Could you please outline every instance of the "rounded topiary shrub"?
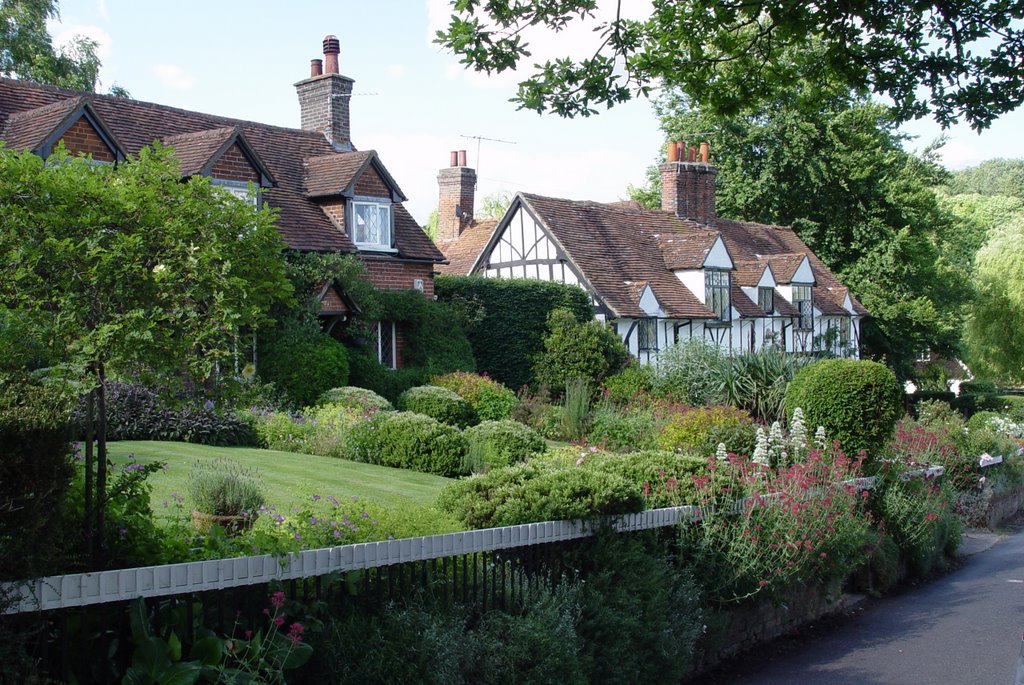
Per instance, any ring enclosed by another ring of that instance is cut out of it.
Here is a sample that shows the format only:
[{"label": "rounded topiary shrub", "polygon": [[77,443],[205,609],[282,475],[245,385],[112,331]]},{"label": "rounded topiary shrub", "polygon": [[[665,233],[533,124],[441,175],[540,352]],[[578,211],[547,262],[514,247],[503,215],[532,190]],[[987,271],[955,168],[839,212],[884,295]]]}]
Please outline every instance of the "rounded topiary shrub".
[{"label": "rounded topiary shrub", "polygon": [[270,382],[283,391],[295,402],[303,406],[312,405],[327,389],[347,385],[349,375],[348,352],[343,344],[320,331],[316,323],[292,322],[271,331],[261,338],[259,346],[259,375],[265,381]]},{"label": "rounded topiary shrub", "polygon": [[466,372],[455,372],[431,378],[430,384],[449,389],[465,399],[471,405],[479,421],[490,421],[508,419],[518,400],[514,392],[502,384],[485,376]]},{"label": "rounded topiary shrub", "polygon": [[844,451],[851,456],[865,450],[871,457],[881,450],[893,433],[896,423],[903,414],[903,390],[893,373],[882,364],[865,360],[829,359],[806,366],[795,375],[786,391],[786,412],[790,416],[797,407],[802,407],[809,432],[822,425],[830,439],[837,440]]},{"label": "rounded topiary shrub", "polygon": [[350,429],[346,441],[346,456],[354,460],[446,476],[458,475],[462,471],[467,449],[466,439],[459,430],[425,415],[411,412],[381,412],[359,422]]},{"label": "rounded topiary shrub", "polygon": [[507,419],[498,421],[485,421],[464,431],[469,447],[470,462],[470,470],[486,470],[528,460],[530,456],[544,451],[546,445],[544,439],[535,431],[527,426],[516,421]]},{"label": "rounded topiary shrub", "polygon": [[642,511],[644,504],[641,492],[622,477],[594,470],[545,464],[528,463],[495,469],[486,474],[463,479],[446,487],[438,497],[438,507],[472,528],[484,528],[554,520],[575,520]]},{"label": "rounded topiary shrub", "polygon": [[393,405],[386,399],[372,390],[351,386],[333,388],[322,394],[317,401],[317,405],[335,404],[350,408],[366,411],[393,410]]},{"label": "rounded topiary shrub", "polygon": [[452,391],[438,386],[419,386],[405,391],[399,398],[399,405],[402,410],[426,415],[446,424],[463,428],[475,423],[475,416],[471,405],[464,399]]}]

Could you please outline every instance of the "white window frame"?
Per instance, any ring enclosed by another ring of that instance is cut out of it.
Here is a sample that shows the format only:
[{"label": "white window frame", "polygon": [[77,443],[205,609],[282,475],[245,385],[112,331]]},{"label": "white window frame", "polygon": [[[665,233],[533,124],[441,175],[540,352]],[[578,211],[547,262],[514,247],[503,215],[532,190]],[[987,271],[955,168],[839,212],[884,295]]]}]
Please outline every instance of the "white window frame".
[{"label": "white window frame", "polygon": [[[722,269],[705,269],[705,304],[713,312],[718,317],[707,322],[711,325],[723,325],[731,323],[731,275],[729,271]],[[721,296],[724,292],[724,307],[722,307]],[[724,283],[716,282],[724,279]]]},{"label": "white window frame", "polygon": [[212,184],[229,194],[245,202],[258,210],[260,206],[260,193],[258,187],[248,182],[213,178]]},{"label": "white window frame", "polygon": [[[377,345],[378,361],[387,368],[393,370],[397,368],[397,329],[394,321],[377,321]],[[388,340],[390,349],[385,350],[385,334],[387,328],[389,332]]]},{"label": "white window frame", "polygon": [[[393,204],[390,200],[379,198],[355,197],[349,201],[348,216],[350,229],[350,238],[357,247],[363,249],[394,252],[394,215]],[[356,221],[357,212],[359,207],[374,207],[380,210],[387,210],[387,219],[382,224],[382,232],[386,231],[386,236],[382,235],[377,242],[359,241],[358,236],[358,229]]]}]

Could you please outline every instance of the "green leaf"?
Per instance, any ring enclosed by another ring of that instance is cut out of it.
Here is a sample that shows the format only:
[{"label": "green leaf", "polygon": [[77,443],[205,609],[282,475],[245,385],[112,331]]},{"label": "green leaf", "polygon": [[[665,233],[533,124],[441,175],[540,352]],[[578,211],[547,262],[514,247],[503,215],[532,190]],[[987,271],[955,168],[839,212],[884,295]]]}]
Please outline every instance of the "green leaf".
[{"label": "green leaf", "polygon": [[308,644],[304,643],[300,643],[293,646],[291,650],[286,657],[282,665],[282,669],[288,670],[298,668],[302,666],[309,660],[313,652],[313,648]]},{"label": "green leaf", "polygon": [[175,632],[172,630],[167,640],[169,658],[175,662],[180,662],[182,655],[182,646],[180,641]]},{"label": "green leaf", "polygon": [[193,660],[197,660],[203,664],[209,666],[213,666],[220,663],[223,652],[224,641],[220,638],[215,636],[209,636],[196,641],[192,647],[189,654],[189,658]]}]

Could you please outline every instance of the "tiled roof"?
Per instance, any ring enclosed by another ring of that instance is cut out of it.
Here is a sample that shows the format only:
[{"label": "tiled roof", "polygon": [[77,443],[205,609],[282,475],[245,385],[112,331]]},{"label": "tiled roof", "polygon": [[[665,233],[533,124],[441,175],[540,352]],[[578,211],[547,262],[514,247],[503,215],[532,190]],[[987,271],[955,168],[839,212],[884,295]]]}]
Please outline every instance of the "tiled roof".
[{"label": "tiled roof", "polygon": [[192,133],[180,134],[164,138],[162,142],[166,145],[174,148],[175,156],[178,158],[183,176],[189,176],[197,174],[211,161],[213,157],[236,131],[236,127],[223,127]]},{"label": "tiled roof", "polygon": [[487,219],[483,220],[475,220],[464,230],[457,240],[451,241],[438,241],[438,246],[448,260],[448,264],[439,265],[438,271],[445,274],[462,275],[468,275],[473,265],[481,253],[498,223],[498,219]]},{"label": "tiled roof", "polygon": [[[129,154],[133,155],[156,139],[166,141],[181,136],[186,143],[189,167],[208,149],[209,141],[204,134],[214,138],[222,135],[222,130],[239,128],[250,146],[276,182],[277,187],[265,190],[263,196],[270,205],[279,208],[278,227],[289,247],[293,249],[355,251],[355,247],[314,201],[306,197],[306,160],[350,154],[336,152],[321,133],[239,120],[105,95],[88,95],[88,102],[99,118]],[[82,93],[0,77],[0,131],[10,135],[24,149],[20,142],[37,136],[39,130],[52,131],[59,122],[57,112],[63,111],[65,115],[80,104]],[[444,258],[404,208],[398,204],[395,213],[397,258],[440,262]],[[8,138],[8,147],[16,147]]]},{"label": "tiled roof", "polygon": [[731,304],[739,313],[741,317],[750,318],[756,318],[763,317],[767,314],[760,306],[752,301],[742,290],[740,286],[735,281],[731,287]]},{"label": "tiled roof", "polygon": [[618,316],[643,317],[647,314],[639,307],[638,296],[629,284],[636,281],[646,281],[651,287],[668,316],[672,318],[714,318],[713,314],[666,268],[660,243],[666,234],[682,234],[695,229],[670,213],[648,210],[632,203],[603,204],[594,202],[565,200],[521,193],[517,196],[563,246],[571,259],[604,302]]},{"label": "tiled roof", "polygon": [[356,174],[372,155],[368,152],[346,152],[305,159],[305,189],[308,196],[317,197],[336,195],[351,184]]},{"label": "tiled roof", "polygon": [[784,298],[778,289],[774,289],[773,304],[775,312],[780,315],[799,317],[799,309]]},{"label": "tiled roof", "polygon": [[767,263],[754,260],[748,260],[746,261],[736,261],[734,264],[735,268],[733,281],[741,286],[750,287],[757,286],[761,279],[765,270],[768,266]]},{"label": "tiled roof", "polygon": [[832,294],[826,289],[821,287],[814,287],[812,290],[812,300],[815,307],[825,316],[845,316],[849,314],[843,306],[835,301]]},{"label": "tiled roof", "polygon": [[777,279],[777,283],[786,284],[791,283],[796,272],[805,259],[805,254],[777,254],[759,255],[759,261],[771,265],[773,273]]},{"label": "tiled roof", "polygon": [[8,149],[36,151],[53,131],[75,110],[86,100],[83,95],[16,113],[9,117],[0,131],[0,140],[4,140]]}]

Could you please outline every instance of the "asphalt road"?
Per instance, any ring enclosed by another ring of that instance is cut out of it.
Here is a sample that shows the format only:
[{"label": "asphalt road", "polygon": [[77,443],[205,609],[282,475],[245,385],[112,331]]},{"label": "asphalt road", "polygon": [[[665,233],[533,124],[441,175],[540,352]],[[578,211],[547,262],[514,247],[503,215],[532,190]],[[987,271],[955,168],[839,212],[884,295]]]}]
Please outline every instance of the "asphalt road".
[{"label": "asphalt road", "polygon": [[749,657],[727,671],[712,674],[695,682],[728,685],[822,684],[839,685],[1012,685],[1024,629],[1024,528],[1002,538],[989,549],[964,559],[962,566],[946,576],[893,597],[868,602],[863,609],[814,632],[813,636],[785,641]]}]

